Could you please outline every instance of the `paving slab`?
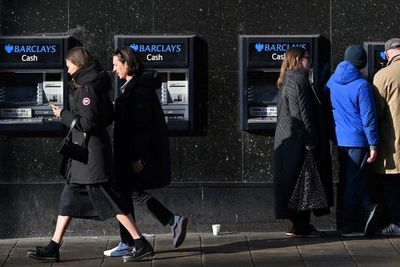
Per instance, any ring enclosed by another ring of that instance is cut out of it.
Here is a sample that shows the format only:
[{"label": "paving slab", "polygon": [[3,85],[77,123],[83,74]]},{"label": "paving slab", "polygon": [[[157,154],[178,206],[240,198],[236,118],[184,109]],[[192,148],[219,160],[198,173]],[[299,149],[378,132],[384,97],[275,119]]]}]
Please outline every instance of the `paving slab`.
[{"label": "paving slab", "polygon": [[22,240],[18,240],[15,246],[11,251],[7,260],[2,267],[17,267],[15,266],[22,267],[28,266],[37,267],[50,267],[53,263],[37,261],[27,258],[27,251],[34,248],[39,245],[47,245],[49,239],[24,239]]},{"label": "paving slab", "polygon": [[388,239],[379,237],[380,238],[374,238],[368,239],[364,238],[342,239],[348,252],[354,260],[357,266],[377,266],[381,267],[386,266],[400,266],[400,256],[398,252],[394,248],[392,244]]},{"label": "paving slab", "polygon": [[316,267],[324,266],[325,267],[351,267],[356,265],[352,257],[348,253],[342,241],[339,237],[335,236],[324,236],[326,237],[310,238],[293,238],[296,244],[298,250],[304,262],[305,266]]},{"label": "paving slab", "polygon": [[251,234],[247,235],[247,237],[251,254],[253,260],[254,266],[258,267],[271,266],[282,267],[293,266],[297,267],[304,266],[302,259],[296,247],[294,239],[286,237],[283,233],[267,233],[263,234]]},{"label": "paving slab", "polygon": [[157,255],[132,263],[124,263],[120,257],[107,257],[102,254],[104,250],[116,246],[119,242],[119,237],[66,237],[61,248],[61,263],[42,262],[30,259],[26,256],[28,250],[40,245],[46,245],[50,238],[36,238],[0,240],[0,267],[22,267],[26,266],[51,267],[62,267],[66,266],[81,267],[113,267],[124,266],[147,267],[232,267],[259,267],[272,266],[276,267],[291,266],[305,266],[309,267],[320,266],[346,266],[400,266],[400,238],[388,238],[384,237],[370,238],[341,238],[333,232],[320,238],[287,238],[284,233],[226,233],[222,235],[214,236],[210,234],[188,234],[186,239],[182,246],[176,249],[172,247],[172,235],[165,235],[145,236],[154,247]]},{"label": "paving slab", "polygon": [[84,237],[80,238],[74,237],[69,238],[65,238],[60,250],[60,255],[61,261],[55,265],[58,267],[75,267],[79,264],[79,267],[83,267],[100,266],[103,261],[103,251],[107,248],[108,238],[100,237]]},{"label": "paving slab", "polygon": [[253,267],[253,263],[247,240],[245,234],[230,234],[214,236],[209,234],[201,234],[201,241],[203,257],[203,267],[226,267],[238,266],[245,267]]},{"label": "paving slab", "polygon": [[4,262],[5,263],[9,256],[9,255],[15,246],[16,246],[17,240],[7,240],[5,241],[0,243],[0,266],[2,266]]},{"label": "paving slab", "polygon": [[154,247],[156,254],[153,261],[153,267],[173,267],[177,266],[194,267],[202,267],[202,251],[199,234],[187,234],[185,241],[179,248],[174,248],[172,242],[172,235],[165,235],[156,238]]}]

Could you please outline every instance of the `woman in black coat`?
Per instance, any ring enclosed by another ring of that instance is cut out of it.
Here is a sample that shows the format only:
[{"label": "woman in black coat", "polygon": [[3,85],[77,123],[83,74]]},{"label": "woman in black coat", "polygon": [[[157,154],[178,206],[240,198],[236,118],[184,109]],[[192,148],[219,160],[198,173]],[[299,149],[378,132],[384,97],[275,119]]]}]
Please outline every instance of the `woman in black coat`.
[{"label": "woman in black coat", "polygon": [[[275,194],[275,213],[277,219],[289,219],[291,223],[287,235],[295,235],[300,236],[316,234],[316,230],[310,223],[310,211],[306,211],[296,212],[288,208],[288,204],[299,175],[307,150],[313,150],[315,158],[323,151],[319,148],[324,148],[327,140],[322,140],[321,127],[323,127],[318,124],[322,121],[317,117],[317,112],[318,108],[317,103],[318,98],[310,84],[308,78],[308,72],[310,68],[310,60],[306,49],[294,47],[286,51],[279,78],[277,83],[279,90],[278,114],[274,145],[273,166],[274,196]],[[327,192],[331,192],[331,176],[325,177],[326,170],[321,168],[324,166],[317,161],[317,164],[320,169],[321,179]],[[329,209],[315,211],[319,215],[329,213]],[[330,197],[333,194],[328,193]]]},{"label": "woman in black coat", "polygon": [[137,245],[136,250],[131,252],[131,258],[136,260],[145,256],[154,254],[152,247],[141,234],[137,228],[129,211],[121,197],[112,190],[108,182],[112,175],[112,157],[111,142],[106,128],[113,122],[113,107],[109,95],[111,87],[111,81],[106,71],[101,68],[86,49],[78,46],[70,50],[66,58],[66,64],[73,83],[69,96],[70,110],[52,105],[55,116],[60,118],[63,124],[71,127],[73,119],[76,123],[72,132],[72,141],[88,148],[87,160],[83,162],[72,159],[68,159],[66,174],[66,181],[60,200],[60,205],[56,228],[52,239],[47,247],[39,247],[28,252],[28,256],[33,259],[58,261],[60,257],[59,250],[65,231],[73,218],[97,219],[102,220],[115,216],[128,230]]},{"label": "woman in black coat", "polygon": [[[129,46],[116,50],[113,56],[113,69],[120,79],[126,81],[121,88],[121,93],[117,98],[115,104],[114,147],[115,179],[120,190],[133,215],[134,210],[132,196],[135,203],[145,205],[162,225],[171,227],[174,248],[180,246],[185,238],[188,218],[171,212],[155,198],[143,190],[165,187],[171,180],[171,165],[169,144],[165,119],[156,90],[161,88],[161,82],[156,72],[152,71],[144,71],[140,62]],[[107,256],[117,256],[124,252],[124,248],[136,246],[135,242],[124,227],[120,225],[121,242],[117,247],[103,252]]]}]

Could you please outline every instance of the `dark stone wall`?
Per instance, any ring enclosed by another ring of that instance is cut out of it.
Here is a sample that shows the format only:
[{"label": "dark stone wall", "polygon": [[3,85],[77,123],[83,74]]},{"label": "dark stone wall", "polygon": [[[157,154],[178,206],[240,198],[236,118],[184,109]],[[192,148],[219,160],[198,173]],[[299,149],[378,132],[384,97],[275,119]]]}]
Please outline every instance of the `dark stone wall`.
[{"label": "dark stone wall", "polygon": [[[208,44],[208,134],[200,137],[170,137],[173,161],[173,184],[167,188],[153,191],[155,195],[173,211],[186,214],[190,219],[189,231],[194,232],[210,231],[210,223],[221,222],[226,231],[272,231],[285,229],[285,224],[274,219],[272,207],[271,162],[273,147],[273,137],[269,135],[257,135],[241,131],[239,123],[238,50],[238,34],[321,34],[332,42],[332,69],[340,61],[346,45],[368,41],[382,41],[400,35],[396,17],[399,13],[400,3],[389,1],[365,0],[357,2],[338,0],[263,1],[259,0],[199,1],[125,0],[114,1],[58,0],[26,0],[20,1],[0,0],[0,35],[69,34],[75,36],[89,48],[106,68],[111,71],[111,54],[113,50],[113,35],[118,34],[197,34]],[[57,174],[60,161],[60,156],[53,151],[60,138],[53,138],[0,136],[0,237],[35,236],[47,236],[52,234],[58,207],[58,200],[63,181]],[[68,233],[78,235],[117,234],[115,221],[99,222],[77,220],[71,227]],[[137,213],[139,223],[144,232],[168,232],[145,211],[140,206]],[[317,220],[316,224],[325,228],[335,228],[334,215]]]}]

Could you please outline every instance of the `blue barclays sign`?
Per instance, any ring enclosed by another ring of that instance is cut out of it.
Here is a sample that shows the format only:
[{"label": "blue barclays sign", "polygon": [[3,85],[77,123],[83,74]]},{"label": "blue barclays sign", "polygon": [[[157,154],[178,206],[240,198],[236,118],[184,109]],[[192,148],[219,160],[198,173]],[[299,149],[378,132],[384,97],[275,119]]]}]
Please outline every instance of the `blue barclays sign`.
[{"label": "blue barclays sign", "polygon": [[259,42],[250,42],[248,48],[249,62],[254,62],[252,63],[258,62],[264,64],[269,62],[275,66],[280,65],[280,62],[284,60],[285,52],[290,48],[294,47],[298,47],[303,48],[309,52],[312,58],[311,42],[263,42],[257,41]]},{"label": "blue barclays sign", "polygon": [[261,43],[259,42],[254,45],[255,50],[258,52],[286,52],[289,48],[294,47],[300,47],[306,49],[307,49],[307,44],[305,43]]},{"label": "blue barclays sign", "polygon": [[138,44],[134,43],[130,45],[130,46],[133,51],[141,53],[180,53],[182,50],[182,44]]},{"label": "blue barclays sign", "polygon": [[187,63],[187,44],[184,42],[179,41],[179,42],[163,41],[161,42],[152,40],[149,42],[145,42],[149,40],[128,40],[127,44],[138,56],[145,65],[177,63]]},{"label": "blue barclays sign", "polygon": [[65,64],[64,59],[64,44],[65,38],[46,38],[30,36],[24,37],[13,36],[15,37],[0,37],[0,69],[11,68],[57,68],[59,69],[64,68]]},{"label": "blue barclays sign", "polygon": [[57,51],[56,45],[24,45],[10,44],[6,44],[5,46],[4,44],[4,49],[8,54],[17,53],[56,53]]},{"label": "blue barclays sign", "polygon": [[28,63],[36,65],[45,64],[56,64],[61,68],[64,64],[62,56],[62,41],[59,39],[53,40],[26,38],[28,39],[18,38],[15,39],[11,38],[0,38],[0,66],[7,66],[8,64],[19,65],[23,66]]}]

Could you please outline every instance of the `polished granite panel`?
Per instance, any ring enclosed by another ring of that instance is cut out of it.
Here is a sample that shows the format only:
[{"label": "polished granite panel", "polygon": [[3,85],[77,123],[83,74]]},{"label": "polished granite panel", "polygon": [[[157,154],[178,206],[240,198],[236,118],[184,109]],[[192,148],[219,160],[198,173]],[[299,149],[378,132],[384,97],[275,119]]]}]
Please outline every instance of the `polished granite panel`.
[{"label": "polished granite panel", "polygon": [[209,54],[209,67],[210,71],[218,71],[237,70],[237,55],[238,40],[236,28],[238,23],[239,6],[237,1],[207,1],[203,0],[197,1],[186,1],[182,0],[174,1],[170,1],[154,0],[154,7],[155,12],[154,23],[154,32],[157,34],[193,34],[198,35],[208,42]]},{"label": "polished granite panel", "polygon": [[58,138],[18,138],[7,136],[0,136],[0,183],[27,183],[46,182],[61,181],[63,178],[58,174],[61,161],[61,156],[56,151],[56,147],[62,139]]},{"label": "polished granite panel", "polygon": [[[276,220],[273,211],[273,198],[272,185],[267,183],[246,183],[206,184],[172,185],[166,188],[149,191],[173,213],[189,217],[188,232],[192,233],[205,232],[211,232],[211,225],[217,223],[221,224],[221,232],[228,232],[284,231],[288,224],[283,220]],[[54,230],[58,211],[59,199],[63,184],[26,184],[14,185],[0,184],[0,208],[3,212],[0,218],[0,238],[51,236]],[[74,219],[65,236],[99,236],[118,235],[118,224],[114,218],[102,222],[90,220]],[[170,228],[163,225],[154,218],[145,206],[136,206],[136,219],[139,229],[144,233],[152,234],[157,233],[170,233]],[[335,230],[335,213],[331,215],[318,218],[313,217],[312,220],[319,229]]]},{"label": "polished granite panel", "polygon": [[102,65],[108,70],[112,70],[112,60],[111,56],[114,49],[114,35],[121,34],[151,34],[153,25],[152,21],[153,17],[153,11],[151,1],[142,0],[138,1],[134,1],[124,0],[115,2],[102,0],[100,1],[70,1],[70,22],[69,32],[82,41],[84,45],[90,49],[99,60]]},{"label": "polished granite panel", "polygon": [[4,35],[38,35],[50,33],[55,33],[66,34],[68,27],[68,1],[58,0],[52,1],[48,0],[26,1],[16,1],[8,0],[6,1],[1,1],[0,33]]},{"label": "polished granite panel", "polygon": [[239,116],[238,95],[237,86],[236,73],[217,73],[211,72],[209,75],[208,128],[207,136],[201,137],[178,137],[170,138],[172,151],[173,164],[172,168],[175,181],[183,182],[204,181],[241,181],[241,134],[238,126]]},{"label": "polished granite panel", "polygon": [[281,34],[285,35],[290,34],[319,34],[328,35],[330,22],[329,18],[330,6],[330,1],[326,0],[318,1],[319,0],[281,1],[277,0],[271,1],[265,1],[260,0],[256,1],[239,1],[240,17],[236,19],[239,21],[238,28],[238,33],[243,34]]},{"label": "polished granite panel", "polygon": [[221,224],[221,232],[227,232],[248,231],[252,228],[256,231],[276,231],[279,226],[273,215],[273,200],[270,188],[260,184],[261,185],[249,188],[242,188],[206,187],[204,190],[204,198],[205,200],[203,209],[207,211],[204,215],[204,226],[206,226],[210,229],[212,224]]},{"label": "polished granite panel", "polygon": [[243,173],[244,181],[249,182],[272,182],[272,167],[273,145],[274,137],[270,134],[258,134],[243,132],[242,136],[243,144]]},{"label": "polished granite panel", "polygon": [[[322,34],[326,36],[329,34],[329,1],[308,1],[304,0],[292,2],[272,1],[214,1],[210,2],[205,0],[193,2],[183,1],[169,1],[155,0],[154,4],[155,10],[154,29],[155,33],[164,34],[197,34],[209,42],[209,68],[216,71],[238,70],[238,34]],[[304,23],[298,22],[305,18]]]},{"label": "polished granite panel", "polygon": [[400,7],[400,2],[384,0],[382,1],[374,0],[361,2],[356,4],[350,1],[336,0],[332,0],[332,62],[334,67],[343,60],[344,52],[347,46],[354,44],[361,44],[367,41],[375,41],[384,42],[393,37],[398,37],[400,33],[397,20],[393,18],[399,13]]}]

